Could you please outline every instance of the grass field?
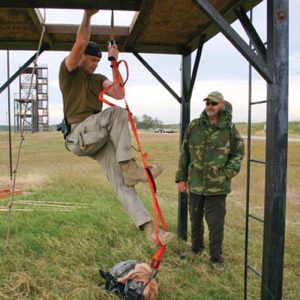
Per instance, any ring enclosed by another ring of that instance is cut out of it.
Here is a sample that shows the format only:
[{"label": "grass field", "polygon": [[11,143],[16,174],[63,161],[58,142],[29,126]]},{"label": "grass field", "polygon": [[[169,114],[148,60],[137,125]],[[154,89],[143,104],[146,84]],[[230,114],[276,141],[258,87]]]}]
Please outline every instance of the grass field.
[{"label": "grass field", "polygon": [[[5,247],[8,224],[8,213],[0,210],[0,299],[117,299],[98,287],[103,282],[98,273],[99,268],[107,270],[120,261],[132,258],[149,263],[154,252],[150,249],[142,232],[137,230],[128,218],[100,168],[92,159],[75,157],[65,149],[61,134],[57,132],[26,134],[22,152],[20,167],[17,174],[17,186],[25,193],[14,198],[9,249]],[[246,159],[241,172],[233,181],[233,191],[228,197],[224,247],[225,271],[220,274],[210,269],[207,252],[193,261],[179,258],[179,254],[187,249],[187,243],[179,239],[169,245],[157,277],[160,300],[243,299],[244,243],[246,179]],[[299,182],[300,162],[300,143],[289,143],[286,232],[283,299],[300,299],[300,235],[299,230],[300,208],[300,186]],[[159,203],[171,232],[177,232],[177,191],[174,182],[174,175],[177,167],[179,138],[177,134],[163,134],[143,133],[141,136],[143,147],[150,154],[150,161],[161,163],[164,171],[157,181]],[[260,165],[251,167],[251,212],[263,217],[264,197],[264,167]],[[259,271],[261,267],[262,243],[262,224],[250,222],[249,263]],[[0,132],[0,188],[9,185],[8,132]],[[249,273],[248,290],[248,299],[260,299],[260,280]],[[151,194],[147,185],[138,185],[137,189],[146,206],[152,211],[152,203]],[[256,159],[264,159],[264,140],[252,141],[252,156]],[[13,134],[13,159],[15,163],[17,147],[19,143],[19,134]],[[0,199],[0,207],[6,207],[9,199]]]}]

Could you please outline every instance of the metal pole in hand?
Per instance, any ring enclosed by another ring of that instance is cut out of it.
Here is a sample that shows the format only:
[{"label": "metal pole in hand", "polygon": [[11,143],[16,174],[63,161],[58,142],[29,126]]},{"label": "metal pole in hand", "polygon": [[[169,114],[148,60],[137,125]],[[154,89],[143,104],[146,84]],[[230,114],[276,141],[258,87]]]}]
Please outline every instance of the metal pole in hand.
[{"label": "metal pole in hand", "polygon": [[110,37],[110,41],[108,41],[108,47],[109,45],[108,54],[108,60],[111,61],[115,61],[116,59],[116,57],[114,55],[114,49],[112,48],[111,47],[116,44],[116,41],[114,39],[114,12],[112,9],[111,18],[111,28]]}]

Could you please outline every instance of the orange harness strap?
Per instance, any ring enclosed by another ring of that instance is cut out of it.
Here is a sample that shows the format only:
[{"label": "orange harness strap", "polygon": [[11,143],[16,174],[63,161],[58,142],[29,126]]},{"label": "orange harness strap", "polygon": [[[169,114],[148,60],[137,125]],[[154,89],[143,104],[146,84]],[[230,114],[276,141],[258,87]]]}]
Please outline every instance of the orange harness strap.
[{"label": "orange harness strap", "polygon": [[[124,60],[122,60],[118,62],[116,61],[112,61],[111,64],[112,68],[113,68],[116,79],[113,83],[101,91],[98,96],[99,101],[100,101],[110,106],[117,106],[104,98],[104,94],[106,94],[114,85],[118,84],[122,87],[124,87],[128,79],[129,75],[129,71],[127,62]],[[124,63],[126,70],[126,78],[124,82],[122,84],[121,75],[118,68],[119,66],[122,62]]]},{"label": "orange harness strap", "polygon": [[[156,187],[154,179],[148,165],[148,153],[142,151],[142,148],[135,123],[127,102],[126,99],[124,99],[129,119],[132,129],[138,148],[138,152],[140,152],[143,163],[146,173],[149,186],[151,190],[153,202],[154,231],[157,244],[158,244],[159,248],[152,258],[151,267],[156,270],[158,269],[161,262],[163,258],[164,253],[166,249],[166,246],[162,244],[159,239],[158,216],[162,227],[164,231],[168,231],[168,229],[159,206],[156,194]],[[105,99],[104,96],[116,83],[123,87],[126,83],[128,79],[129,74],[128,63],[124,60],[118,61],[112,61],[112,65],[116,79],[113,83],[104,89],[99,93],[99,101],[103,102],[110,106],[116,106],[116,105]],[[126,79],[122,84],[121,76],[118,68],[122,61],[125,65],[127,74]]]}]

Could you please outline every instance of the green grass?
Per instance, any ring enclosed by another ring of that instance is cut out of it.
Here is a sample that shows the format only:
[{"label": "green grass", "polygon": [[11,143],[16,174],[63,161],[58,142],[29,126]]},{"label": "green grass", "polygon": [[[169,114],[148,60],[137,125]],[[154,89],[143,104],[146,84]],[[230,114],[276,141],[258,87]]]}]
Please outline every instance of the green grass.
[{"label": "green grass", "polygon": [[[251,127],[251,131],[252,135],[264,135],[265,133],[265,122],[262,122],[258,123],[252,123]],[[291,135],[300,135],[300,121],[294,121],[288,123],[288,134]],[[237,122],[239,123],[235,123],[238,129],[242,135],[247,135],[248,131],[248,123],[246,122]],[[173,129],[177,130],[179,132],[180,127],[179,124],[170,124],[166,125],[162,125],[161,127]]]},{"label": "green grass", "polygon": [[[265,123],[263,122],[259,123],[253,123],[251,127],[251,133],[252,135],[256,135],[265,134],[264,127],[265,129]],[[239,122],[241,123],[236,123],[236,125],[238,129],[241,134],[246,136],[248,133],[248,123],[244,122]]]},{"label": "green grass", "polygon": [[[91,159],[77,157],[65,150],[60,132],[26,134],[21,160],[20,168],[17,174],[17,187],[28,193],[16,197],[12,215],[12,222],[9,248],[4,248],[8,224],[8,212],[0,212],[0,299],[118,299],[97,286],[103,282],[98,272],[99,268],[107,270],[120,261],[133,258],[150,264],[154,252],[149,247],[143,233],[135,228],[127,216],[99,166]],[[212,271],[209,265],[207,253],[193,261],[179,259],[179,253],[186,250],[187,246],[183,240],[177,240],[169,245],[157,278],[159,286],[159,300],[243,299],[243,288],[246,166],[245,159],[241,172],[233,181],[233,192],[228,196],[224,246],[225,272],[219,273]],[[299,224],[300,212],[299,208],[300,190],[299,182],[300,160],[300,143],[289,143],[287,209],[283,299],[300,299],[300,260],[299,256],[300,244]],[[158,199],[167,224],[173,232],[177,232],[177,192],[174,180],[178,157],[178,134],[166,135],[143,133],[141,137],[143,148],[150,154],[150,161],[162,163],[164,171],[157,181]],[[251,211],[255,214],[263,216],[264,186],[264,167],[260,165],[251,167]],[[249,263],[260,271],[262,247],[262,225],[251,222],[250,229]],[[7,133],[0,132],[0,187],[9,184],[9,167],[7,139]],[[249,273],[248,290],[248,299],[260,299],[260,280]],[[138,185],[137,189],[147,208],[152,212],[152,200],[148,185]],[[252,157],[258,159],[265,159],[264,141],[253,141]],[[13,133],[13,160],[15,161],[19,135]],[[70,211],[58,211],[48,204],[63,203]],[[41,202],[48,205],[40,206],[21,203],[21,200]],[[5,206],[9,199],[0,199],[0,205]],[[32,209],[29,211],[17,211],[21,208]]]},{"label": "green grass", "polygon": [[300,122],[289,122],[289,133],[296,134],[300,134]]}]

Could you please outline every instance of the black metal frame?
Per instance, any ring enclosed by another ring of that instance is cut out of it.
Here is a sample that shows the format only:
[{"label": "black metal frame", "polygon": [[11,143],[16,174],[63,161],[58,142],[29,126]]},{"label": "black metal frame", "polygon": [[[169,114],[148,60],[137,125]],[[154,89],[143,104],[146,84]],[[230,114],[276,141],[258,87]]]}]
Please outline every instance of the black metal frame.
[{"label": "black metal frame", "polygon": [[224,35],[237,49],[253,66],[262,77],[268,82],[272,82],[272,76],[270,68],[263,60],[259,55],[255,54],[249,46],[228,23],[221,15],[210,3],[208,0],[192,0],[201,10],[219,29]]},{"label": "black metal frame", "polygon": [[[251,137],[252,111],[252,107],[253,105],[266,103],[266,101],[260,101],[252,102],[252,67],[249,63],[248,86],[248,123],[247,146],[247,167],[246,190],[246,203],[245,226],[245,237],[244,270],[244,300],[248,299],[247,298],[248,290],[248,270],[252,271],[253,273],[261,278],[262,274],[249,264],[248,257],[249,249],[249,243],[250,219],[258,221],[264,223],[263,219],[254,215],[250,213],[250,189],[251,167],[251,163],[265,164],[265,162],[260,160],[252,159],[251,147],[252,141]],[[257,40],[261,40],[260,39],[252,25],[252,9],[250,15],[250,19],[249,20],[244,10],[241,8],[235,12],[246,31],[250,31],[254,34],[248,34],[250,41],[249,45],[252,46],[253,42],[252,35],[257,36]]]},{"label": "black metal frame", "polygon": [[260,101],[267,103],[266,161],[265,180],[265,203],[263,256],[261,290],[261,299],[282,299],[282,293],[283,263],[284,257],[285,217],[286,198],[288,127],[288,42],[289,38],[288,29],[288,0],[267,0],[268,48],[266,51],[254,28],[244,13],[242,8],[236,11],[238,16],[256,50],[256,55],[252,50],[250,46],[246,44],[207,0],[193,0],[198,7],[211,19],[225,36],[249,62],[268,83],[267,90],[267,101]]},{"label": "black metal frame", "polygon": [[[225,36],[249,62],[268,83],[268,100],[249,102],[249,112],[254,104],[267,103],[267,130],[266,173],[265,212],[265,219],[251,215],[247,204],[246,242],[248,238],[248,218],[252,218],[263,223],[264,227],[263,264],[262,274],[247,264],[247,249],[245,253],[245,266],[244,297],[247,298],[247,269],[251,270],[256,274],[262,277],[261,299],[281,299],[282,293],[285,217],[287,158],[287,139],[288,117],[287,107],[288,99],[288,0],[268,0],[268,50],[264,45],[242,6],[235,10],[238,17],[255,49],[256,53],[241,38],[222,17],[207,0],[194,0],[195,4],[216,24]],[[191,54],[187,53],[182,55],[182,95],[181,100],[160,77],[155,71],[134,53],[146,67],[171,93],[181,104],[181,117],[180,140],[181,142],[190,120],[190,101],[205,37],[201,36],[192,77],[190,76],[191,70]],[[187,240],[187,193],[179,193],[178,202],[178,235],[183,239]],[[250,162],[265,164],[265,162],[257,160],[251,158],[251,130],[249,125],[248,133],[247,198],[249,200],[250,170]],[[247,122],[251,124],[251,113]],[[249,89],[249,100],[252,93]],[[274,174],[271,178],[268,174]]]},{"label": "black metal frame", "polygon": [[[256,50],[256,54],[251,48],[232,28],[216,9],[212,6],[208,0],[192,0],[195,4],[219,29],[226,37],[268,83],[267,118],[265,188],[265,207],[263,261],[261,292],[261,299],[281,299],[282,295],[283,262],[284,250],[287,167],[288,108],[288,41],[289,37],[288,28],[288,0],[267,0],[268,50],[264,47],[242,8],[237,9],[237,14]],[[188,51],[182,55],[182,94],[180,98],[167,84],[139,55],[133,48],[133,53],[143,64],[181,104],[181,129],[180,140],[181,142],[186,128],[190,120],[190,101],[205,37],[203,35],[200,39],[200,44],[194,66],[192,78],[191,77],[191,53]],[[179,197],[178,222],[178,233],[181,238],[187,239],[187,194],[181,193]],[[22,68],[17,72],[0,89],[0,93],[22,72]],[[24,64],[23,68],[27,67],[34,59]]]},{"label": "black metal frame", "polygon": [[273,82],[268,84],[267,91],[267,96],[268,100],[267,109],[266,148],[265,196],[265,215],[264,236],[263,259],[261,294],[261,299],[281,299],[282,295],[283,269],[284,256],[286,201],[287,171],[288,127],[288,53],[289,47],[288,14],[289,0],[268,0],[267,4],[268,28],[267,32],[268,38],[267,62],[272,70]]}]

